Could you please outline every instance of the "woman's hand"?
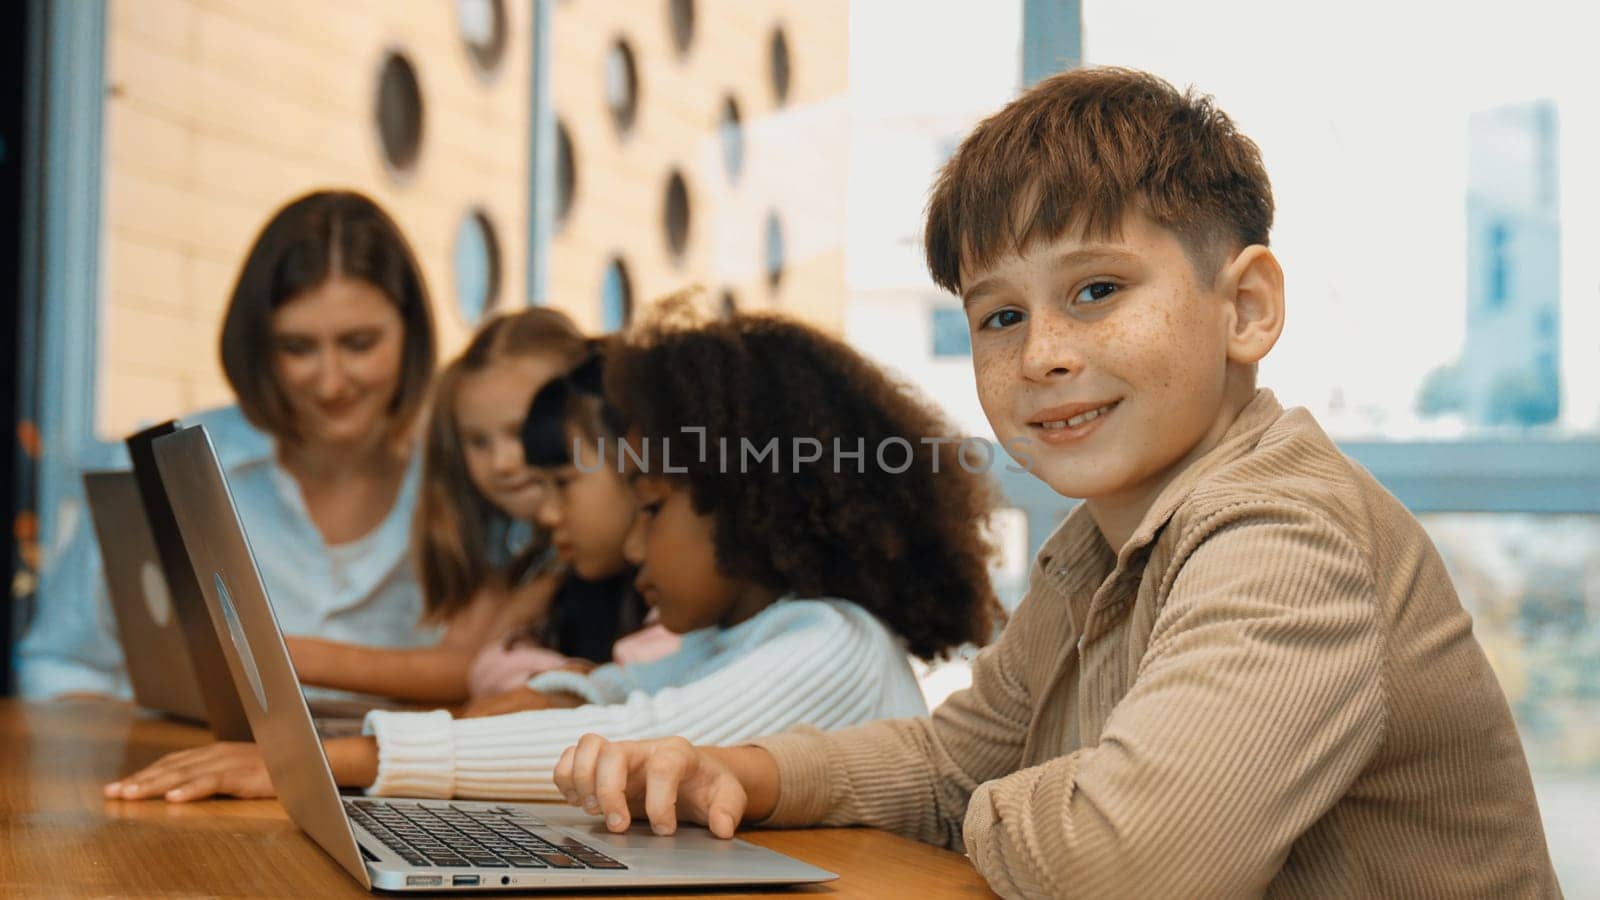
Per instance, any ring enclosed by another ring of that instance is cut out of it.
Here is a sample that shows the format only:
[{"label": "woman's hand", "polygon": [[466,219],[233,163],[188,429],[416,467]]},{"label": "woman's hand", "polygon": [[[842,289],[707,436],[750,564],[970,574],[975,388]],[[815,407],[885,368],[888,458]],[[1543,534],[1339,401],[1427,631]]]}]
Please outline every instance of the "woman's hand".
[{"label": "woman's hand", "polygon": [[133,800],[160,797],[172,802],[186,802],[220,794],[243,798],[262,798],[275,796],[268,772],[257,745],[253,743],[219,742],[202,747],[171,753],[142,770],[104,787],[104,794],[109,799]]},{"label": "woman's hand", "polygon": [[679,737],[647,741],[610,742],[594,734],[585,734],[576,745],[564,751],[554,771],[554,782],[568,803],[595,815],[605,814],[607,828],[615,833],[625,830],[635,816],[646,815],[656,834],[674,834],[680,819],[706,824],[717,837],[732,838],[739,823],[748,815],[759,820],[771,814],[776,801],[778,774],[775,759],[759,747],[713,748],[698,747]]}]

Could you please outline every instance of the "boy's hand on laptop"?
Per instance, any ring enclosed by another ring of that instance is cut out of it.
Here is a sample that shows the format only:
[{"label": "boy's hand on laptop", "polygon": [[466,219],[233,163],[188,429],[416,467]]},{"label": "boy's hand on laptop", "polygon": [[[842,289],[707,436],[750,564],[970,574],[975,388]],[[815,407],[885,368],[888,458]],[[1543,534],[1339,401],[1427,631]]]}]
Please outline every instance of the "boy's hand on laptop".
[{"label": "boy's hand on laptop", "polygon": [[142,770],[104,787],[104,794],[109,799],[133,800],[160,797],[172,802],[192,801],[219,794],[243,798],[271,797],[275,795],[265,763],[255,743],[220,742],[169,754]]},{"label": "boy's hand on laptop", "polygon": [[709,748],[696,746],[679,737],[656,740],[612,742],[592,733],[564,751],[554,771],[554,781],[568,803],[596,815],[605,815],[608,830],[618,833],[628,828],[633,818],[644,814],[657,834],[673,834],[680,818],[707,825],[716,836],[730,839],[743,818],[763,819],[770,815],[776,803],[778,775],[776,763],[768,752],[758,747]]}]

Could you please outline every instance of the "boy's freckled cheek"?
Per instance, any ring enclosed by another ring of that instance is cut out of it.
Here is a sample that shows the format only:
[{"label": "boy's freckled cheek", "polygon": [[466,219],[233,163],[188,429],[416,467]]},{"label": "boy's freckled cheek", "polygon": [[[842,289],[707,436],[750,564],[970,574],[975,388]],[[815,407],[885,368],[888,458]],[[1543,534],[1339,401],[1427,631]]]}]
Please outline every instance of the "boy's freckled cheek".
[{"label": "boy's freckled cheek", "polygon": [[999,421],[1006,418],[1017,401],[1021,380],[1017,361],[1014,354],[994,356],[981,362],[975,361],[975,384],[981,408],[997,428],[1001,428]]},{"label": "boy's freckled cheek", "polygon": [[997,352],[980,352],[974,356],[975,379],[980,386],[1004,379],[1007,372],[1014,370],[1017,365],[1017,353],[1013,350],[1007,349]]},{"label": "boy's freckled cheek", "polygon": [[1147,322],[1137,316],[1119,317],[1098,323],[1093,335],[1093,344],[1110,358],[1126,356],[1129,350],[1137,351],[1141,333],[1145,330]]}]

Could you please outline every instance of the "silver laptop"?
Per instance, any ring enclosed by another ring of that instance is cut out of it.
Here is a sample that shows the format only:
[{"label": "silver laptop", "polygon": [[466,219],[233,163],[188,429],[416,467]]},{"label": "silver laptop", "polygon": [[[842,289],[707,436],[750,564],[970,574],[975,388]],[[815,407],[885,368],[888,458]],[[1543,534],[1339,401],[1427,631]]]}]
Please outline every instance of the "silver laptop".
[{"label": "silver laptop", "polygon": [[[125,664],[136,702],[142,707],[203,724],[210,720],[164,570],[132,471],[97,471],[84,473],[83,479],[91,518],[99,546],[118,637],[124,652]],[[249,739],[248,732],[238,738]]]},{"label": "silver laptop", "polygon": [[[144,705],[192,718],[193,696],[198,694],[203,714],[197,718],[208,723],[218,740],[251,740],[248,720],[230,684],[227,667],[195,578],[153,456],[152,440],[176,430],[176,423],[169,420],[126,437],[137,496],[129,500],[125,490],[108,486],[110,508],[91,506],[103,555],[107,562],[108,587],[118,618],[124,655],[136,697]],[[160,685],[173,695],[185,697],[183,708],[168,708],[170,701],[155,699],[147,703],[141,685]],[[162,623],[160,637],[152,634],[154,624]],[[109,516],[110,528],[100,527]]]},{"label": "silver laptop", "polygon": [[[180,717],[208,723],[218,740],[251,741],[249,721],[232,684],[228,668],[154,457],[153,440],[178,431],[179,423],[170,419],[125,438],[138,495],[130,503],[125,492],[112,486],[99,492],[113,494],[105,508],[113,527],[103,532],[91,497],[91,506],[103,555],[131,556],[113,578],[108,561],[108,582],[136,699],[142,705]],[[401,704],[384,699],[342,692],[309,700],[319,732],[325,737],[359,733],[365,711],[375,708],[400,708]],[[153,629],[145,617],[169,608],[183,640],[173,644],[169,628],[163,628],[163,639],[150,644]],[[172,707],[176,693],[188,698],[199,695],[204,715],[194,715],[191,699],[181,709]],[[145,564],[152,546],[162,579],[159,585]],[[160,685],[168,692],[159,698],[141,690],[141,685]],[[132,632],[120,626],[124,621],[134,624]],[[162,586],[169,605],[160,604]],[[169,661],[187,659],[187,667]],[[186,672],[193,680],[177,681]],[[131,513],[137,504],[142,518]]]},{"label": "silver laptop", "polygon": [[832,873],[742,841],[717,839],[704,829],[685,827],[672,837],[655,836],[642,824],[622,834],[609,834],[601,819],[563,805],[379,798],[340,795],[315,730],[222,471],[203,427],[195,426],[155,440],[155,456],[234,683],[258,741],[273,784],[289,816],[364,887],[387,890],[616,888],[810,883],[835,879]]}]

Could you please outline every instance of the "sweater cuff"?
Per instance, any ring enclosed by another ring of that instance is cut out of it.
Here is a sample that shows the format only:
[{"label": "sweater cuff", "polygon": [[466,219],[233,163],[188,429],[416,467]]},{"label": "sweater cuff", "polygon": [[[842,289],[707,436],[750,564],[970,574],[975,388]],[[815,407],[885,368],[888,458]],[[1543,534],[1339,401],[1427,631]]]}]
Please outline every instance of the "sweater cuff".
[{"label": "sweater cuff", "polygon": [[376,736],[379,754],[377,778],[367,790],[368,794],[428,798],[448,798],[454,795],[454,761],[453,719],[448,711],[436,710],[422,713],[369,712],[364,720],[363,733]]},{"label": "sweater cuff", "polygon": [[967,855],[981,871],[985,869],[984,863],[995,864],[994,854],[997,848],[993,833],[999,817],[994,805],[993,793],[996,782],[990,781],[979,785],[970,797],[963,825],[963,841]]},{"label": "sweater cuff", "polygon": [[[1076,766],[1045,763],[979,785],[971,796],[963,826],[963,840],[969,859],[1001,897],[1060,896],[1060,891],[1035,879],[1028,846],[1012,846],[1011,836],[1035,846],[1069,847],[1066,834],[1053,831],[1050,839],[1036,834],[1029,813],[1030,805],[1041,798],[1065,795],[1050,793],[1061,788],[1063,779],[1070,784]],[[1051,837],[1060,843],[1049,843]]]},{"label": "sweater cuff", "polygon": [[794,827],[818,824],[827,813],[831,805],[831,783],[829,769],[829,743],[824,732],[810,726],[799,726],[781,734],[755,739],[748,744],[766,749],[775,759],[779,775],[778,796],[772,814],[757,825],[778,827]]}]

